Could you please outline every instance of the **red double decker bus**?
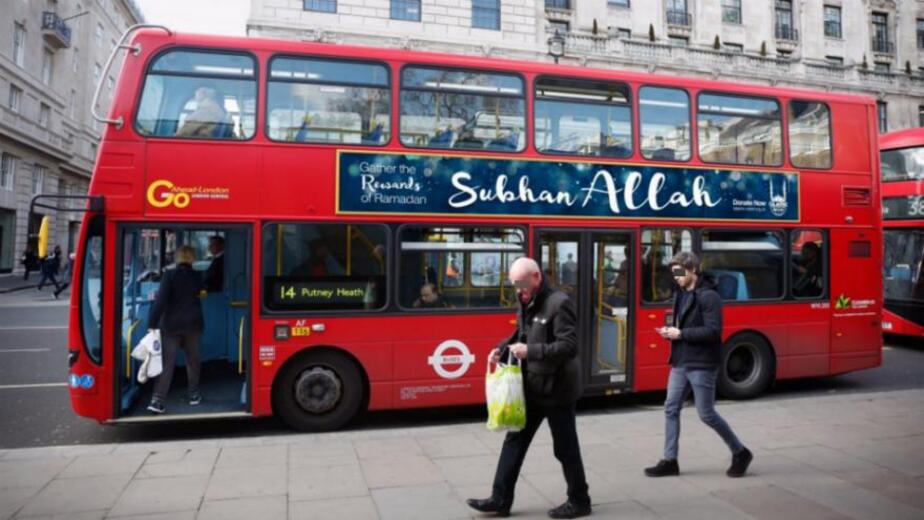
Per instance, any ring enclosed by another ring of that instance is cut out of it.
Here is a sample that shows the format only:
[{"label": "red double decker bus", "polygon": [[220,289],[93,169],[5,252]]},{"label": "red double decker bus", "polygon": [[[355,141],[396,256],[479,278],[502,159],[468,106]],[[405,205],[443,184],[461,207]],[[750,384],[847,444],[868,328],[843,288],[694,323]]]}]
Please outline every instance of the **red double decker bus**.
[{"label": "red double decker bus", "polygon": [[[875,103],[857,96],[537,63],[300,42],[186,35],[149,27],[131,35],[92,181],[75,274],[69,341],[72,404],[78,414],[102,421],[123,422],[216,416],[277,414],[292,427],[311,430],[339,428],[361,411],[483,403],[485,356],[514,326],[514,294],[506,275],[509,262],[521,255],[533,255],[551,281],[569,293],[577,305],[584,385],[589,396],[664,389],[670,345],[654,329],[671,320],[670,258],[679,251],[696,251],[726,302],[721,392],[740,399],[760,394],[775,380],[837,374],[881,364],[881,243]],[[147,330],[150,305],[179,245],[190,245],[200,254],[195,269],[207,271],[210,240],[224,243],[210,252],[223,263],[223,276],[202,300],[206,325],[201,341],[203,403],[193,408],[183,401],[181,368],[162,417],[144,412],[151,389],[136,383],[137,362],[128,355]]]},{"label": "red double decker bus", "polygon": [[888,133],[880,137],[883,208],[883,239],[884,247],[883,264],[884,288],[883,332],[916,337],[924,337],[924,129],[917,128]]}]

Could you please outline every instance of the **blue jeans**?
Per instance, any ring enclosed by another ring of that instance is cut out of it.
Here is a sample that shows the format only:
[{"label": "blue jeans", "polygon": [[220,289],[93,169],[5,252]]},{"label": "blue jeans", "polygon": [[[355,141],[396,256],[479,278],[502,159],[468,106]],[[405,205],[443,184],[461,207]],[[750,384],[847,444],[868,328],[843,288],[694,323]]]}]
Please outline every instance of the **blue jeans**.
[{"label": "blue jeans", "polygon": [[680,414],[685,400],[692,390],[697,411],[701,421],[716,431],[730,449],[733,454],[740,452],[744,447],[727,423],[715,410],[717,369],[700,369],[692,370],[683,368],[673,367],[670,373],[665,404],[665,414],[666,418],[665,431],[664,459],[671,460],[677,459],[680,430]]}]

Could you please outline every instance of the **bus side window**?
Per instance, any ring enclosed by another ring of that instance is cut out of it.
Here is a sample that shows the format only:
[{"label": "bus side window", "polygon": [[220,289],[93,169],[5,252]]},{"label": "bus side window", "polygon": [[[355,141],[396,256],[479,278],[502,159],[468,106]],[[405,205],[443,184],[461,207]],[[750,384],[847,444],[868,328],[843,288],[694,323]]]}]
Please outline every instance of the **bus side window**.
[{"label": "bus side window", "polygon": [[779,103],[774,99],[761,98],[711,93],[700,93],[698,99],[698,113],[697,117],[700,157],[703,162],[737,164],[779,166],[783,164],[782,143],[782,127]]},{"label": "bus side window", "polygon": [[522,151],[525,147],[525,91],[522,78],[514,75],[463,70],[408,66],[402,71],[400,135],[404,146],[432,148],[455,148],[513,152]]},{"label": "bus side window", "polygon": [[691,156],[690,114],[689,97],[685,90],[679,89],[644,86],[639,90],[640,142],[642,154],[647,159],[659,161],[688,161]]},{"label": "bus side window", "polygon": [[789,106],[789,118],[788,123],[790,154],[792,165],[798,167],[823,169],[832,167],[832,144],[830,111],[826,105],[818,102],[800,101],[790,101]]},{"label": "bus side window", "polygon": [[642,233],[641,264],[641,294],[643,302],[652,304],[657,303],[663,303],[671,301],[675,284],[670,269],[670,263],[674,255],[683,251],[692,252],[692,232],[687,229],[644,229]]},{"label": "bus side window", "polygon": [[277,57],[270,62],[270,78],[267,97],[267,134],[272,140],[294,142],[343,143],[377,146],[387,143],[390,133],[390,93],[389,70],[384,64],[309,58]]},{"label": "bus side window", "polygon": [[724,301],[768,299],[782,299],[784,283],[783,273],[784,243],[782,233],[777,231],[741,230],[703,230],[702,235],[702,270],[713,277],[717,290]]},{"label": "bus side window", "polygon": [[256,122],[256,94],[257,88],[254,58],[245,54],[183,50],[173,50],[160,55],[152,62],[145,79],[143,91],[137,113],[135,127],[139,133],[146,136],[237,140],[248,139],[254,135]]},{"label": "bus side window", "polygon": [[805,230],[801,231],[793,231],[791,235],[790,248],[791,259],[790,266],[790,280],[793,296],[797,298],[817,298],[823,296],[825,291],[825,281],[826,251],[823,232],[817,230]]},{"label": "bus side window", "polygon": [[632,154],[632,118],[628,85],[619,83],[563,78],[539,78],[536,82],[535,123],[535,138],[536,146],[539,152],[612,157],[625,157]]}]

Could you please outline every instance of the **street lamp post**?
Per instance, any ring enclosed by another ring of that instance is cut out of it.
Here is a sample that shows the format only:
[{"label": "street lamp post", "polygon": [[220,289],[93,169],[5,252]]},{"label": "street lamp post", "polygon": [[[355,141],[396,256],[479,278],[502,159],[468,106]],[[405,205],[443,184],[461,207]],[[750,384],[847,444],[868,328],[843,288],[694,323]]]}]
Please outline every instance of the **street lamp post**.
[{"label": "street lamp post", "polygon": [[547,40],[548,50],[548,54],[553,57],[555,64],[558,64],[559,58],[564,55],[565,45],[565,39],[556,28],[554,34]]}]

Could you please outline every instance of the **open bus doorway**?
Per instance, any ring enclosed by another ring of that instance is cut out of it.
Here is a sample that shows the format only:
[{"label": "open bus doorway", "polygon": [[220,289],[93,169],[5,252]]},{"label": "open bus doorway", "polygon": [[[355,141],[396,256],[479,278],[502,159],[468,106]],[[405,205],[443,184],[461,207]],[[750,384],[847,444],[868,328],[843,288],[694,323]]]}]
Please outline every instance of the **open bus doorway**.
[{"label": "open bus doorway", "polygon": [[146,408],[151,399],[154,383],[153,379],[142,385],[136,380],[140,362],[131,358],[130,352],[153,325],[147,321],[165,272],[175,268],[175,252],[183,245],[192,247],[197,255],[193,267],[203,282],[200,295],[204,321],[204,327],[199,343],[201,404],[191,405],[187,399],[186,354],[179,348],[171,386],[165,401],[167,417],[248,412],[249,408],[249,356],[250,348],[248,315],[250,299],[249,268],[250,235],[247,227],[223,226],[210,228],[173,225],[127,225],[120,228],[119,292],[122,298],[116,359],[116,415],[125,420],[151,418]]}]

